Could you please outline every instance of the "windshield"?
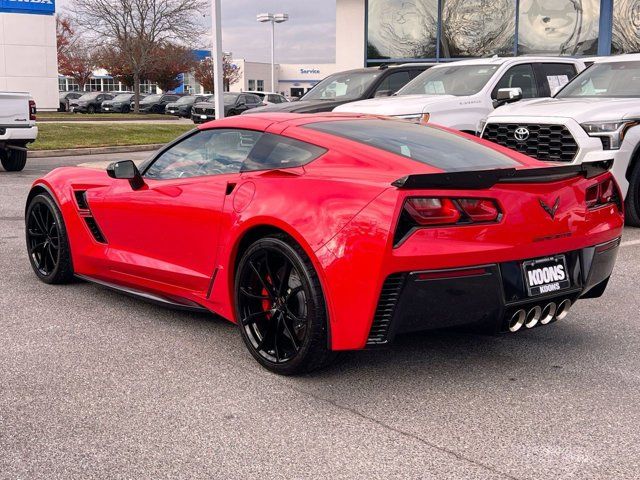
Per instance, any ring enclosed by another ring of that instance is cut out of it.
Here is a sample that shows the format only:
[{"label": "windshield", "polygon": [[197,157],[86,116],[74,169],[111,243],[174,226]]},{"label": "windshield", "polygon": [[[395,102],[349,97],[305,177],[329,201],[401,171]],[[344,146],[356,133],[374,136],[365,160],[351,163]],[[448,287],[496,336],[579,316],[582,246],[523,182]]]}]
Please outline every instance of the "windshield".
[{"label": "windshield", "polygon": [[195,96],[185,96],[180,98],[179,98],[176,103],[179,104],[189,104],[194,103],[194,102],[196,98]]},{"label": "windshield", "polygon": [[95,99],[96,97],[102,93],[103,92],[91,92],[89,93],[84,94],[77,100],[82,101],[87,101]]},{"label": "windshield", "polygon": [[[224,93],[223,96],[223,101],[225,105],[231,105],[235,104],[238,94],[228,93]],[[214,101],[214,97],[210,100]]]},{"label": "windshield", "polygon": [[398,91],[396,95],[424,94],[437,95],[446,95],[463,96],[472,95],[480,91],[492,77],[498,68],[498,65],[450,65],[452,66],[430,68],[421,74]]},{"label": "windshield", "polygon": [[133,98],[133,95],[131,94],[120,94],[113,98],[114,103],[115,102],[124,102],[128,101]]},{"label": "windshield", "polygon": [[144,99],[139,102],[141,103],[153,103],[160,100],[162,96],[161,94],[154,94],[144,98]]},{"label": "windshield", "polygon": [[617,62],[595,63],[572,80],[557,94],[555,98],[640,98],[640,62],[633,62]]},{"label": "windshield", "polygon": [[380,74],[379,70],[372,71],[345,73],[341,73],[329,76],[320,82],[311,90],[300,99],[302,100],[336,100],[345,101],[359,99]]}]

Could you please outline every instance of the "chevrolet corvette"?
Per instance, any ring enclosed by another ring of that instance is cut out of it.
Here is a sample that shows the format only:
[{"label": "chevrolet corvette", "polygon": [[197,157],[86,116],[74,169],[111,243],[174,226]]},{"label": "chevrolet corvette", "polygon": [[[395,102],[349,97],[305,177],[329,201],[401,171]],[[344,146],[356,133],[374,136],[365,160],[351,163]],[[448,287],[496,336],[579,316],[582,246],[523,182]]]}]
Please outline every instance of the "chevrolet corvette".
[{"label": "chevrolet corvette", "polygon": [[492,143],[446,128],[375,116],[330,113],[314,115],[267,113],[209,122],[175,140],[139,166],[126,159],[103,168],[61,167],[34,182],[25,208],[27,254],[36,276],[45,283],[59,284],[81,279],[175,308],[212,312],[236,324],[249,351],[261,365],[281,375],[305,372],[327,365],[337,352],[383,345],[408,332],[463,326],[497,334],[521,332],[562,321],[577,299],[601,297],[613,270],[624,222],[620,190],[605,164],[565,165],[544,163]]}]

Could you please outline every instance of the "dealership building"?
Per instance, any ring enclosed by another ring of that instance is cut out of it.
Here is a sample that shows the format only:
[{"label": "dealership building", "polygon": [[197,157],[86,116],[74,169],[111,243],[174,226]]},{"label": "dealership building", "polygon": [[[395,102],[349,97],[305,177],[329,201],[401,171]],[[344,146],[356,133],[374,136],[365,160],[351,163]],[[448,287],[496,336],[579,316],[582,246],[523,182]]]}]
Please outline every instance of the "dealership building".
[{"label": "dealership building", "polygon": [[[240,81],[230,87],[233,91],[248,90],[278,91],[288,96],[299,96],[329,74],[343,70],[387,63],[430,61],[442,62],[474,57],[542,54],[547,55],[587,56],[640,52],[640,0],[336,0],[336,31],[335,64],[280,64],[276,66],[276,85],[271,85],[271,64],[238,59],[233,60],[242,70]],[[0,0],[0,90],[30,91],[40,109],[56,109],[58,102],[57,90],[77,88],[70,79],[57,76],[55,21],[55,0]],[[88,87],[93,90],[122,90],[122,86],[106,72],[96,72]],[[190,73],[185,73],[181,91],[200,93],[202,89]],[[148,92],[156,91],[155,85],[146,82],[143,89]]]}]

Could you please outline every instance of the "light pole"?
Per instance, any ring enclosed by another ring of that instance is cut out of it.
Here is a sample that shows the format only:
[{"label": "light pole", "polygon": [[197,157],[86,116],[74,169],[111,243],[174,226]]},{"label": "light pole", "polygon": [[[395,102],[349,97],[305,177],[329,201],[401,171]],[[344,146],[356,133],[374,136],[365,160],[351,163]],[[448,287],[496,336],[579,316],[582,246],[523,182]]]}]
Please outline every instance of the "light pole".
[{"label": "light pole", "polygon": [[221,15],[220,0],[211,0],[212,28],[212,62],[214,81],[214,95],[215,115],[216,119],[220,119],[224,117],[223,89],[223,71],[221,29]]},{"label": "light pole", "polygon": [[275,23],[281,23],[286,22],[289,18],[288,14],[284,13],[262,13],[257,15],[257,21],[262,23],[271,22],[271,88],[273,92],[276,92],[275,79],[275,60],[274,56],[275,44]]}]

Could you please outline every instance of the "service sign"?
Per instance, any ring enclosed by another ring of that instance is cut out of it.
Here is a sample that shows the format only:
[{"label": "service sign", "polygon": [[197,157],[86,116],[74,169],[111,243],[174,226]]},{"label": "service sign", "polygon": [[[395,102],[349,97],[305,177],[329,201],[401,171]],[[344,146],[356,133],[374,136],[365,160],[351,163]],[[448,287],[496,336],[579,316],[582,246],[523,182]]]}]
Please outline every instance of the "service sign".
[{"label": "service sign", "polygon": [[34,14],[40,14],[51,15],[55,13],[55,0],[0,0],[0,12]]}]

